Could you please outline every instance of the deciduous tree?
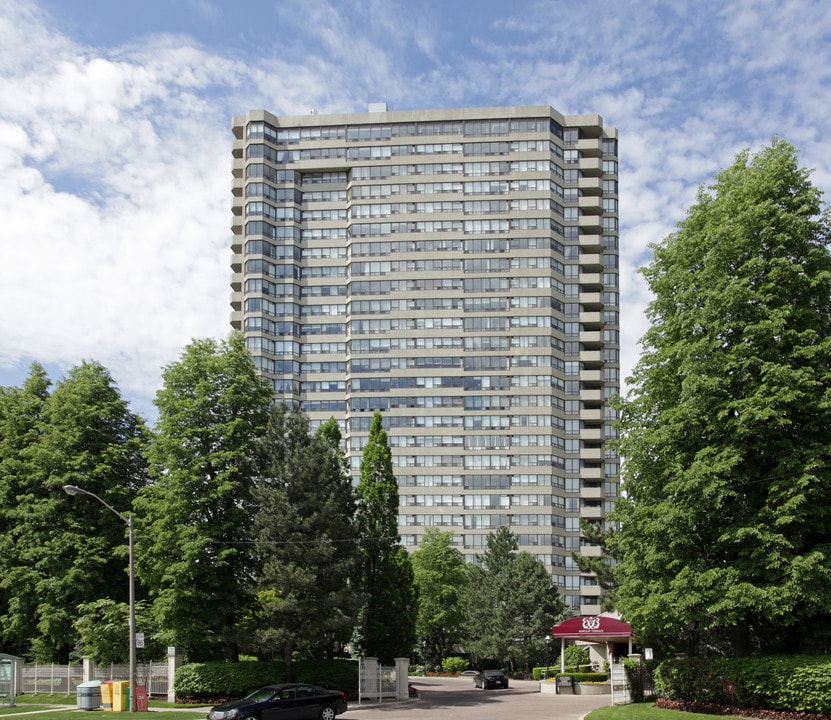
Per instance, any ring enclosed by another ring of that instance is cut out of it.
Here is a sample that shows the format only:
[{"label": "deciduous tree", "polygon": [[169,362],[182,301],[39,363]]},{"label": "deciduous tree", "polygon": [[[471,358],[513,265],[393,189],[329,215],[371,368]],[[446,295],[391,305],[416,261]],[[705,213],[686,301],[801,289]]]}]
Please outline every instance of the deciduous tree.
[{"label": "deciduous tree", "polygon": [[62,485],[78,485],[128,514],[135,494],[148,480],[144,450],[148,434],[142,420],[130,411],[108,371],[96,362],[85,362],[71,369],[48,395],[49,384],[43,369],[35,365],[22,390],[3,392],[2,412],[4,455],[2,480],[4,532],[0,536],[0,563],[4,564],[0,581],[8,603],[2,629],[18,647],[25,646],[29,656],[44,661],[67,662],[77,639],[73,625],[77,605],[105,597],[126,602],[128,594],[126,524],[94,499],[70,498],[62,491]]},{"label": "deciduous tree", "polygon": [[160,416],[149,452],[154,481],[137,500],[137,565],[140,578],[152,591],[156,616],[169,645],[183,647],[192,661],[224,654],[228,660],[238,660],[240,633],[238,621],[250,613],[254,594],[253,578],[259,569],[253,549],[251,531],[254,513],[251,495],[254,480],[258,443],[266,424],[273,391],[259,376],[242,337],[236,333],[226,340],[197,339],[185,348],[179,360],[165,367],[162,387],[155,400]]},{"label": "deciduous tree", "polygon": [[799,167],[794,147],[778,138],[753,157],[745,151],[704,190],[676,232],[654,247],[653,261],[642,271],[654,296],[647,312],[652,324],[642,340],[643,352],[633,375],[630,394],[622,406],[620,451],[623,458],[623,497],[615,514],[621,529],[609,542],[619,558],[617,605],[645,641],[687,650],[687,627],[706,628],[715,643],[719,638],[739,656],[755,648],[788,649],[806,639],[805,624],[827,622],[831,598],[831,261],[828,250],[829,224],[807,170]]},{"label": "deciduous tree", "polygon": [[455,645],[462,638],[465,615],[463,601],[468,579],[466,564],[461,552],[452,545],[453,531],[441,532],[436,528],[427,528],[419,549],[411,555],[415,583],[418,594],[418,614],[416,628],[417,638],[423,643],[422,648],[433,663],[440,665],[445,657],[453,654]]},{"label": "deciduous tree", "polygon": [[358,490],[359,501],[357,520],[363,548],[361,588],[367,599],[361,614],[363,654],[380,658],[383,662],[390,662],[396,657],[410,657],[415,641],[415,625],[417,614],[417,598],[414,584],[412,564],[408,552],[399,544],[398,525],[398,487],[393,471],[392,458],[387,436],[383,428],[381,414],[375,412],[361,462],[361,475]]}]

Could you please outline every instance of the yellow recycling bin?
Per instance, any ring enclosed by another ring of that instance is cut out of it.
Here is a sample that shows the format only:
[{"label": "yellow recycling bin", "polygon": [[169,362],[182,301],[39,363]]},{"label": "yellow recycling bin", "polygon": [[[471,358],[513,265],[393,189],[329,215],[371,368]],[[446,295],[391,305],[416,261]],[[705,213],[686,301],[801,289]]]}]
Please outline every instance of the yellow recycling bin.
[{"label": "yellow recycling bin", "polygon": [[129,695],[129,681],[113,681],[112,685],[113,697],[112,708],[113,712],[128,711]]},{"label": "yellow recycling bin", "polygon": [[101,682],[100,690],[101,692],[101,706],[104,711],[113,711],[113,693],[112,688],[113,682],[108,680]]}]

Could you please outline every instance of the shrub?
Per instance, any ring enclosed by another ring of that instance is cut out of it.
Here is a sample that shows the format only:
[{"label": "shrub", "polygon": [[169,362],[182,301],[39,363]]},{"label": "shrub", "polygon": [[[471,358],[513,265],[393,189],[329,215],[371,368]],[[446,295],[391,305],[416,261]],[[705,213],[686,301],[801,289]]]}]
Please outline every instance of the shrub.
[{"label": "shrub", "polygon": [[582,645],[568,645],[565,649],[565,666],[574,667],[590,664],[590,655],[588,646]]},{"label": "shrub", "polygon": [[[177,669],[174,680],[177,700],[184,702],[212,703],[222,700],[240,698],[261,686],[287,681],[284,664],[277,661],[253,661],[236,663],[220,662],[196,663],[184,665]],[[332,662],[298,661],[294,667],[296,680],[332,689],[341,690],[349,697],[356,697],[358,687],[357,664],[347,660],[337,660]]]},{"label": "shrub", "polygon": [[831,662],[824,656],[756,656],[745,658],[701,658],[668,660],[661,663],[655,670],[655,682],[657,694],[669,700],[691,703],[712,703],[737,707],[831,715]]},{"label": "shrub", "polygon": [[445,672],[456,673],[460,673],[468,668],[468,662],[466,659],[459,657],[450,657],[443,659],[442,668]]}]

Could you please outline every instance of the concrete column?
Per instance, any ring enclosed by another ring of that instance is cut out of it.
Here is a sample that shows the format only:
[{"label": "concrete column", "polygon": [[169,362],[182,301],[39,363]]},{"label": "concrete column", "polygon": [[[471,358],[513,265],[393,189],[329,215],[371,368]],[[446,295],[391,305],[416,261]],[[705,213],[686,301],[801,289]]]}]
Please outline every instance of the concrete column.
[{"label": "concrete column", "polygon": [[409,662],[409,658],[395,658],[397,700],[407,700],[409,697],[408,676]]},{"label": "concrete column", "polygon": [[88,682],[95,679],[96,666],[95,661],[88,657],[84,656],[82,659],[82,682]]},{"label": "concrete column", "polygon": [[183,659],[181,650],[174,647],[168,647],[167,653],[168,667],[167,676],[168,680],[167,701],[174,704],[176,700],[175,683],[175,672],[183,663]]}]

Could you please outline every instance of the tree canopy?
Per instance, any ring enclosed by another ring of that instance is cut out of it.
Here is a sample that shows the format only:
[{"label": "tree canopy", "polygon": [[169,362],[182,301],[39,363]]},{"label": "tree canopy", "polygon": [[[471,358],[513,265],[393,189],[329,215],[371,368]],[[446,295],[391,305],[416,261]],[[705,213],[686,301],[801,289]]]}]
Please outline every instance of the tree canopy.
[{"label": "tree canopy", "polygon": [[466,598],[466,646],[478,660],[495,659],[508,664],[513,669],[520,667],[530,671],[531,662],[546,656],[545,640],[552,626],[564,616],[565,608],[551,577],[543,564],[527,552],[520,552],[518,538],[504,525],[487,537],[487,547],[478,564],[467,566],[470,576]]},{"label": "tree canopy", "polygon": [[745,151],[705,189],[675,233],[653,247],[653,261],[642,271],[654,296],[647,312],[652,325],[642,340],[643,351],[630,382],[632,390],[621,408],[622,498],[614,515],[621,529],[608,541],[617,558],[618,608],[647,641],[673,646],[687,641],[687,627],[706,628],[711,640],[741,655],[755,648],[788,649],[805,639],[804,624],[828,622],[831,593],[831,267],[828,215],[822,213],[820,192],[810,184],[808,171],[799,167],[794,147],[776,138],[754,157]]},{"label": "tree canopy", "polygon": [[4,389],[0,396],[0,500],[0,609],[0,637],[13,648],[44,661],[67,662],[77,638],[73,627],[76,605],[106,597],[128,599],[126,526],[123,521],[95,500],[66,496],[61,487],[75,484],[128,513],[135,492],[147,483],[147,466],[143,452],[148,433],[141,419],[130,411],[108,371],[96,362],[84,362],[74,368],[49,392],[50,383],[42,367],[34,364],[24,387]]},{"label": "tree canopy", "polygon": [[398,526],[398,486],[393,471],[392,458],[387,436],[383,428],[381,414],[375,412],[361,462],[361,475],[357,490],[359,498],[357,524],[363,547],[361,585],[366,601],[361,613],[361,629],[355,639],[364,655],[377,657],[386,663],[397,657],[409,657],[414,646],[417,603],[412,564],[409,554],[399,543]]},{"label": "tree canopy", "polygon": [[179,360],[165,367],[162,386],[156,397],[159,419],[149,453],[154,481],[137,499],[137,567],[139,579],[152,591],[155,614],[169,644],[183,647],[192,659],[212,657],[218,644],[230,660],[238,658],[240,637],[239,620],[250,612],[253,597],[252,576],[258,572],[251,531],[254,512],[251,495],[254,482],[258,442],[265,428],[273,390],[259,377],[241,336],[234,334],[227,341],[195,340],[185,348]]},{"label": "tree canopy", "polygon": [[436,666],[440,666],[443,659],[454,653],[454,646],[462,639],[464,626],[464,595],[467,587],[468,577],[466,563],[461,552],[453,546],[453,531],[441,532],[436,528],[428,528],[417,551],[412,554],[414,579],[418,594],[418,614],[415,633],[422,644],[422,650]]},{"label": "tree canopy", "polygon": [[346,468],[339,429],[334,419],[323,424],[317,433],[310,434],[308,418],[298,410],[289,411],[284,404],[273,408],[261,445],[262,466],[253,492],[257,510],[253,520],[255,546],[263,568],[256,582],[259,590],[253,646],[266,654],[280,653],[290,677],[296,650],[321,659],[331,656],[334,644],[343,645],[350,638],[359,603],[356,575],[360,554],[354,522],[356,505],[354,492]]}]

